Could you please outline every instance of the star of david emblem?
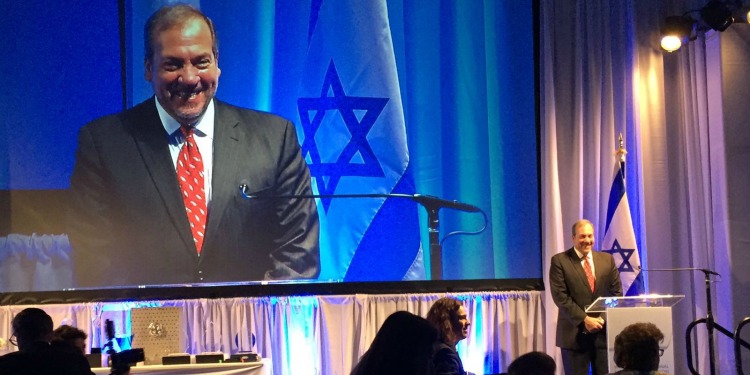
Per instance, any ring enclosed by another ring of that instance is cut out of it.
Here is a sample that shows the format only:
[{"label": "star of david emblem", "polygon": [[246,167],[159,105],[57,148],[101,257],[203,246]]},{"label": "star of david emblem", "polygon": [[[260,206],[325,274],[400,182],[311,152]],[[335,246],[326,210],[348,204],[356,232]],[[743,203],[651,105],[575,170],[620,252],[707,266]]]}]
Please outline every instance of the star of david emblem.
[{"label": "star of david emblem", "polygon": [[[319,98],[298,98],[298,109],[304,134],[304,138],[301,148],[303,157],[308,160],[308,164],[312,177],[316,182],[320,194],[325,195],[334,194],[342,177],[385,177],[384,172],[366,137],[384,108],[389,99],[383,98],[346,96],[333,60],[331,60],[326,73]],[[337,111],[351,136],[341,151],[336,161],[322,161],[319,147],[341,147],[341,145],[331,144],[318,145],[315,138],[327,111]],[[326,213],[331,203],[331,198],[322,198],[321,202]]]},{"label": "star of david emblem", "polygon": [[612,249],[601,250],[612,255],[619,254],[622,260],[622,261],[618,269],[619,273],[628,272],[635,272],[630,262],[631,257],[635,251],[635,249],[623,249],[616,238],[612,245]]}]

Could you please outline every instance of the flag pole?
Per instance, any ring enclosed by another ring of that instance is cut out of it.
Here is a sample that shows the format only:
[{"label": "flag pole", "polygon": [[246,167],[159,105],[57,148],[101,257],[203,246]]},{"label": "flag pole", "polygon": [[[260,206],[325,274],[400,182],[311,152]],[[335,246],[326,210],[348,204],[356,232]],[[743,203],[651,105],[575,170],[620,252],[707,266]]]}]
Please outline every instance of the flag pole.
[{"label": "flag pole", "polygon": [[623,180],[625,177],[625,172],[623,166],[625,165],[627,152],[624,146],[623,138],[622,133],[619,134],[618,143],[618,148],[615,153],[616,159],[620,164],[620,170],[623,176]]}]

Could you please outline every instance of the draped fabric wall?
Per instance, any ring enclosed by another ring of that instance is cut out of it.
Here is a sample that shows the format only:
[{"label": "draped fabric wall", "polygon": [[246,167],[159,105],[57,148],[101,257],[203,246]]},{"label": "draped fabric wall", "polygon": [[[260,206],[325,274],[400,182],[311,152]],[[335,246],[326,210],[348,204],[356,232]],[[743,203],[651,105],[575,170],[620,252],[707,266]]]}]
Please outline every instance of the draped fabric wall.
[{"label": "draped fabric wall", "polygon": [[[665,16],[700,8],[705,2],[680,1],[619,3],[579,1],[561,2],[549,0],[542,3],[541,15],[542,75],[542,181],[545,269],[549,268],[549,257],[571,245],[569,226],[578,218],[589,218],[598,229],[597,240],[601,239],[616,134],[622,132],[628,152],[628,192],[645,269],[654,268],[696,267],[713,269],[725,275],[731,275],[732,265],[728,241],[725,156],[723,124],[719,33],[710,32],[677,53],[665,56],[658,48],[659,26]],[[706,300],[703,273],[646,273],[650,293],[683,294],[687,297],[674,309],[674,336],[676,373],[687,373],[684,331],[690,321],[706,316]],[[724,277],[719,287],[712,285],[714,295],[720,293],[713,306],[717,321],[732,329],[735,323],[730,292],[735,283],[731,277]],[[554,345],[554,328],[557,311],[550,298],[546,297],[546,350],[559,354]],[[697,370],[708,373],[707,339],[704,325],[692,342],[697,343]],[[732,341],[719,337],[719,359],[721,373],[733,373],[733,356],[728,347]]]},{"label": "draped fabric wall", "polygon": [[[632,49],[633,43],[630,37],[628,17],[612,17],[632,13],[628,6],[615,2],[549,2],[543,2],[541,12],[541,115],[542,213],[544,225],[543,239],[544,269],[549,270],[549,257],[572,246],[569,226],[578,218],[588,218],[598,228],[596,240],[602,239],[617,134],[622,132],[630,156],[627,170],[629,199],[633,216],[639,217],[639,189],[631,188],[640,178],[638,171],[633,171],[633,154],[638,155],[638,145],[628,133],[632,127],[632,92],[628,72],[632,72],[633,61],[627,51]],[[555,329],[557,310],[548,293],[545,302],[549,307],[546,311],[547,353],[555,353]],[[636,229],[637,241],[642,238]],[[546,274],[545,285],[549,285]]]},{"label": "draped fabric wall", "polygon": [[[540,263],[536,254],[526,250],[539,248],[538,189],[535,132],[534,98],[533,41],[531,32],[532,5],[525,2],[491,1],[464,2],[446,1],[405,1],[401,14],[396,7],[389,8],[391,20],[400,19],[404,28],[404,45],[395,44],[404,54],[404,82],[407,129],[418,191],[445,197],[457,197],[480,206],[489,214],[489,226],[481,236],[455,238],[444,243],[445,278],[494,278],[519,277],[522,269],[537,270]],[[441,226],[447,230],[478,228],[482,225],[481,217],[444,211]],[[434,30],[427,34],[417,30]]]},{"label": "draped fabric wall", "polygon": [[[68,324],[76,326],[89,333],[89,347],[100,347],[105,343],[104,322],[109,319],[115,322],[117,336],[124,345],[128,345],[131,333],[129,325],[131,308],[179,306],[184,321],[180,334],[186,338],[187,352],[221,351],[228,353],[253,350],[273,362],[273,374],[316,375],[320,374],[347,375],[362,354],[366,351],[380,326],[391,313],[402,309],[425,317],[430,305],[444,294],[411,294],[407,295],[358,295],[269,297],[111,303],[94,303],[39,306],[51,315],[55,325]],[[471,324],[469,337],[457,346],[467,370],[478,374],[502,372],[514,358],[529,351],[543,349],[542,314],[542,292],[521,292],[463,293],[449,295],[464,301]],[[10,338],[10,322],[15,314],[29,306],[0,306],[0,338]],[[0,346],[0,355],[13,348]]]},{"label": "draped fabric wall", "polygon": [[6,237],[0,237],[0,291],[55,290],[72,287],[72,272],[70,262],[70,244],[66,235],[30,235],[11,234]]}]

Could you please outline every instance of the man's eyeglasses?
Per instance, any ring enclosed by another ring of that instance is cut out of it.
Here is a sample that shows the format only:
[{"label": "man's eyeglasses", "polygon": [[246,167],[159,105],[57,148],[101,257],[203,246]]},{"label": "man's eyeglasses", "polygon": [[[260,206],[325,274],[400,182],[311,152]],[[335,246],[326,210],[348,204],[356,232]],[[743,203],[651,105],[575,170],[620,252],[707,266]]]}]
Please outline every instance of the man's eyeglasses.
[{"label": "man's eyeglasses", "polygon": [[8,340],[8,342],[12,345],[17,347],[17,340],[15,334],[13,334]]},{"label": "man's eyeglasses", "polygon": [[658,351],[660,357],[663,356],[665,350],[661,348],[659,348]]}]

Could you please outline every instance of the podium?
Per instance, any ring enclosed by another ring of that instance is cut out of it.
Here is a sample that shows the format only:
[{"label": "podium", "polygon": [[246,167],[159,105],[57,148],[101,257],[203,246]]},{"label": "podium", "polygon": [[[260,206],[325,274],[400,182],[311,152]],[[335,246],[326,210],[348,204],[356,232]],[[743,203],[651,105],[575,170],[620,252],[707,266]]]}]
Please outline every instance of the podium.
[{"label": "podium", "polygon": [[659,346],[663,351],[659,365],[659,371],[675,375],[673,340],[672,307],[685,297],[682,295],[652,295],[647,295],[623,297],[600,297],[584,310],[588,313],[606,313],[607,344],[609,371],[614,372],[622,369],[614,364],[614,346],[615,338],[624,328],[633,323],[646,322],[655,324],[664,335],[664,339]]}]

